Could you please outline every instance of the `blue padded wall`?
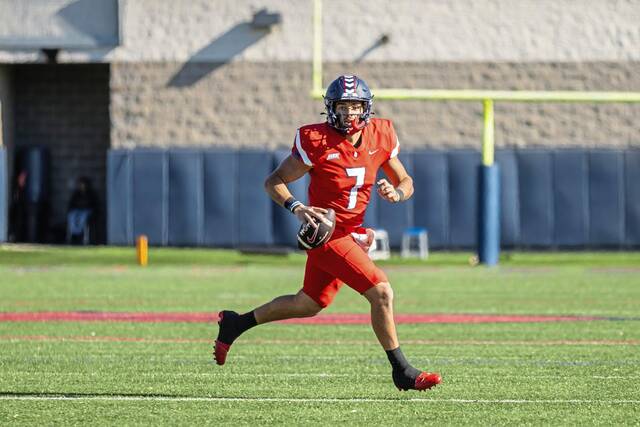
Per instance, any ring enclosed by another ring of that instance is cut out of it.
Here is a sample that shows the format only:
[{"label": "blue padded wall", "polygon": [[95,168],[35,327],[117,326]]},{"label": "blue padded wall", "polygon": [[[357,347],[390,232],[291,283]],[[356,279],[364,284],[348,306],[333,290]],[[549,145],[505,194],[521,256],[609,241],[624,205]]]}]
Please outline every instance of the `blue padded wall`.
[{"label": "blue padded wall", "polygon": [[478,214],[478,167],[480,163],[480,154],[475,151],[454,151],[448,153],[449,171],[449,246],[456,248],[476,246],[477,238]]},{"label": "blue padded wall", "polygon": [[372,187],[372,192],[369,204],[367,208],[363,222],[363,226],[370,228],[381,228],[379,224],[378,215],[378,206],[381,202],[381,200],[377,193],[376,189]]},{"label": "blue padded wall", "polygon": [[272,215],[272,201],[264,190],[264,178],[272,171],[273,163],[273,157],[271,152],[263,151],[239,151],[238,156],[238,173],[237,178],[238,182],[237,195],[237,213],[240,217],[236,224],[238,246],[260,246],[273,244]]},{"label": "blue padded wall", "polygon": [[0,242],[7,242],[8,226],[8,208],[7,203],[9,199],[8,196],[8,174],[7,153],[5,149],[0,147]]},{"label": "blue padded wall", "polygon": [[517,155],[518,159],[521,230],[521,239],[520,244],[526,246],[550,246],[554,244],[553,178],[552,158],[551,152],[546,150],[537,150],[533,151],[519,151]]},{"label": "blue padded wall", "polygon": [[624,215],[624,165],[622,151],[592,151],[589,156],[590,202],[590,244],[598,246],[617,246],[624,243],[624,230],[625,226]]},{"label": "blue padded wall", "polygon": [[625,154],[625,184],[626,192],[625,196],[626,204],[626,222],[625,226],[626,242],[627,245],[640,246],[640,150],[628,151]]},{"label": "blue padded wall", "polygon": [[168,241],[168,177],[167,152],[158,150],[141,150],[133,152],[132,189],[133,236],[146,235],[150,245],[167,245]]},{"label": "blue padded wall", "polygon": [[[107,220],[109,244],[133,244],[135,236],[146,233],[153,245],[199,245],[225,247],[277,245],[295,246],[294,237],[299,225],[295,217],[273,203],[263,189],[264,179],[290,151],[242,151],[218,149],[198,150],[111,150],[108,154],[107,175],[108,207]],[[501,171],[501,243],[503,247],[640,247],[640,162],[640,151],[587,150],[501,150],[495,154]],[[423,151],[401,153],[401,159],[414,179],[415,195],[409,202],[397,205],[384,202],[373,193],[364,225],[388,229],[393,247],[398,248],[404,228],[415,226],[428,228],[431,248],[475,248],[477,235],[479,153],[472,151]],[[295,196],[306,202],[308,181],[306,177],[289,185]],[[7,189],[0,174],[0,191]],[[6,239],[6,216],[1,236]],[[0,173],[4,154],[0,149]]]},{"label": "blue padded wall", "polygon": [[566,151],[558,151],[553,154],[554,208],[554,244],[560,246],[578,246],[588,244],[589,215],[588,157],[586,151],[568,150]]},{"label": "blue padded wall", "polygon": [[[413,226],[413,197],[405,202],[397,204],[387,202],[383,200],[378,196],[376,188],[372,188],[372,193],[371,198],[377,198],[377,215],[378,227],[387,231],[389,236],[389,242],[391,247],[396,248],[400,247],[403,232],[408,228]],[[405,167],[410,176],[413,174],[413,164],[412,153],[408,152],[400,152],[398,157]],[[381,168],[377,179],[386,178]]]},{"label": "blue padded wall", "polygon": [[112,150],[108,152],[107,169],[107,202],[108,206],[107,223],[107,233],[108,243],[119,245],[133,244],[133,228],[131,208],[132,158],[130,152],[119,150]]},{"label": "blue padded wall", "polygon": [[416,151],[413,156],[413,175],[415,192],[413,197],[414,203],[414,226],[426,228],[428,232],[430,247],[437,248],[447,246],[449,239],[449,168],[446,153],[441,151]]},{"label": "blue padded wall", "polygon": [[516,153],[513,151],[500,150],[496,152],[495,160],[499,166],[500,170],[500,210],[501,222],[500,235],[501,245],[509,247],[516,245],[520,242],[520,214],[519,191],[519,179]]},{"label": "blue padded wall", "polygon": [[238,216],[236,198],[238,191],[238,153],[233,150],[217,149],[219,150],[208,150],[203,153],[203,202],[204,210],[203,217],[204,227],[202,243],[208,246],[233,247],[237,241],[236,225],[238,221]]},{"label": "blue padded wall", "polygon": [[201,152],[184,150],[171,150],[168,154],[169,191],[168,196],[168,244],[174,246],[202,244],[202,234],[204,217],[203,206],[203,161]]},{"label": "blue padded wall", "polygon": [[[280,246],[296,246],[296,235],[301,223],[294,215],[275,203],[271,201],[271,207],[273,215],[273,234],[274,244]],[[298,180],[288,184],[289,189],[295,198],[306,204],[308,203],[307,189],[308,185],[308,173]],[[273,170],[286,158],[292,153],[288,150],[279,150],[274,152],[273,161],[271,170]],[[264,175],[263,181],[268,176]],[[263,193],[266,194],[261,186]]]}]

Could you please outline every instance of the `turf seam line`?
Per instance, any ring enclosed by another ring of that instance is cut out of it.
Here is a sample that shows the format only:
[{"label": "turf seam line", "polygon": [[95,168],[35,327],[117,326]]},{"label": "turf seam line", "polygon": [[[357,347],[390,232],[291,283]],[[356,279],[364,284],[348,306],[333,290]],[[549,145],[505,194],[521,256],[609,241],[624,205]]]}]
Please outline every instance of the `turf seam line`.
[{"label": "turf seam line", "polygon": [[129,395],[54,395],[22,394],[1,394],[0,400],[28,400],[61,401],[103,400],[110,401],[160,401],[183,402],[266,402],[301,403],[386,403],[450,403],[473,404],[606,404],[640,404],[640,400],[626,399],[593,400],[587,399],[473,399],[411,398],[407,399],[399,398],[285,398],[263,397],[213,397],[179,396]]}]

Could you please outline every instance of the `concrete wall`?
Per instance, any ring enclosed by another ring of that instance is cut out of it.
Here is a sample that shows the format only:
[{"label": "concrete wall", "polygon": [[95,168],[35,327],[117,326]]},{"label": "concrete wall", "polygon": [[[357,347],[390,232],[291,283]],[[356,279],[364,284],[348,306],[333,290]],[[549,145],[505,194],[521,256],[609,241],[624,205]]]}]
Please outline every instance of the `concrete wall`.
[{"label": "concrete wall", "polygon": [[[627,61],[640,59],[639,0],[419,0],[355,0],[348,2],[337,0],[323,0],[324,53],[326,61],[412,61],[419,62],[442,61]],[[212,61],[231,60],[267,62],[276,61],[309,61],[312,57],[312,27],[313,1],[307,0],[120,0],[121,45],[115,49],[63,52],[62,61],[127,61],[138,62],[202,60]],[[0,35],[23,34],[25,28],[33,27],[42,21],[42,10],[45,6],[53,21],[66,21],[69,32],[80,33],[84,28],[70,18],[69,10],[82,10],[99,0],[49,0],[35,9],[22,0],[1,0],[0,8]],[[264,7],[282,14],[282,25],[269,34],[249,27],[253,13]],[[24,61],[16,52],[0,52],[0,62]],[[371,50],[382,33],[390,35],[390,43]],[[83,25],[88,34],[104,22]],[[65,31],[58,25],[52,36]]]},{"label": "concrete wall", "polygon": [[[321,120],[322,102],[310,100],[307,94],[311,86],[312,2],[270,1],[219,2],[217,9],[197,1],[191,10],[179,2],[160,2],[152,6],[143,2],[125,2],[123,45],[106,55],[116,62],[112,75],[112,143],[113,147],[190,145],[289,146],[295,128],[301,124]],[[586,8],[583,1],[434,1],[368,1],[343,2],[324,0],[324,85],[341,73],[354,72],[366,79],[375,92],[375,87],[523,89],[554,90],[640,90],[639,64],[640,56],[640,2],[595,0]],[[499,146],[555,146],[624,147],[640,145],[636,120],[640,106],[616,105],[501,104],[497,106],[497,142]],[[377,101],[377,114],[394,119],[405,146],[458,147],[478,147],[481,130],[480,105],[464,103],[431,103],[420,101]],[[249,23],[253,12],[266,5],[269,10],[282,12],[283,25],[270,32],[251,30]],[[383,33],[391,37],[388,44],[376,44]]]},{"label": "concrete wall", "polygon": [[0,118],[1,125],[0,132],[0,145],[10,150],[13,146],[14,131],[13,102],[12,75],[10,67],[6,66],[0,65],[0,102],[2,111],[2,115]]},{"label": "concrete wall", "polygon": [[[296,126],[321,120],[322,102],[310,100],[312,44],[312,0],[296,0],[120,0],[121,45],[116,48],[63,50],[57,57],[60,62],[111,62],[111,146],[116,148],[140,146],[290,146]],[[391,87],[461,89],[620,90],[640,91],[640,0],[518,0],[442,0],[354,1],[323,0],[325,86],[338,74],[352,72],[366,79],[372,88]],[[498,104],[497,109],[497,143],[503,147],[540,146],[626,147],[639,145],[638,105]],[[480,105],[464,103],[432,103],[421,101],[379,101],[374,106],[379,115],[394,119],[404,146],[455,147],[479,145],[482,122]],[[252,14],[264,7],[282,14],[282,24],[270,31],[251,28]],[[0,62],[44,61],[40,53],[0,48]],[[62,9],[93,0],[55,0]],[[384,33],[390,37],[387,44],[376,43]],[[20,0],[4,0],[2,4],[17,5]],[[14,19],[9,12],[1,19]]]},{"label": "concrete wall", "polygon": [[[290,147],[296,128],[305,123],[322,121],[323,103],[308,96],[312,85],[313,4],[312,0],[108,0],[50,0],[44,1],[0,0],[0,99],[4,104],[4,140],[17,146],[43,143],[52,149],[53,223],[62,222],[73,180],[77,175],[90,175],[104,198],[105,152],[109,148],[189,146]],[[576,90],[640,91],[640,0],[396,0],[355,0],[350,2],[323,0],[323,32],[324,86],[341,73],[357,73],[373,88],[402,88]],[[497,147],[640,147],[640,105],[540,104],[500,104],[496,105]],[[479,148],[482,125],[481,105],[466,102],[376,101],[373,107],[379,116],[394,119],[403,148]],[[263,8],[281,14],[283,23],[269,30],[253,28],[252,15]],[[110,8],[119,18],[117,41],[115,34],[95,5]],[[57,47],[61,47],[56,60],[63,65],[43,66],[47,59],[37,47]],[[379,43],[384,34],[389,42]],[[73,40],[83,42],[73,48]]]},{"label": "concrete wall", "polygon": [[0,175],[0,214],[0,242],[4,242],[7,238],[9,209],[11,197],[10,189],[12,184],[12,175],[11,162],[6,160],[12,151],[13,143],[13,98],[11,80],[11,73],[8,67],[0,65],[0,107],[1,111],[0,118]]},{"label": "concrete wall", "polygon": [[60,47],[76,49],[90,48],[117,45],[119,38],[118,14],[119,8],[118,0],[34,0],[26,1],[0,0],[0,16],[5,17],[0,28],[0,47],[17,48],[37,48],[48,47],[53,48]]}]

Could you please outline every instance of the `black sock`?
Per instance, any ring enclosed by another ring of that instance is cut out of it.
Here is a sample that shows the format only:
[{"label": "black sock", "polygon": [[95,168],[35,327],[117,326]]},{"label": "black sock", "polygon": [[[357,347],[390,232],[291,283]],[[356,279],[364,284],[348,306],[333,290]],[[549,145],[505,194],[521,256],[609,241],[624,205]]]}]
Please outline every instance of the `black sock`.
[{"label": "black sock", "polygon": [[253,310],[242,315],[240,315],[232,311],[223,311],[223,319],[219,329],[218,340],[227,344],[232,344],[235,339],[236,339],[243,333],[249,329],[257,325],[257,323]]},{"label": "black sock", "polygon": [[399,346],[395,349],[386,351],[387,356],[392,366],[393,380],[397,387],[404,389],[409,389],[414,387],[415,380],[420,373],[420,371],[409,364]]},{"label": "black sock", "polygon": [[404,356],[400,347],[394,348],[396,349],[386,351],[387,356],[391,364],[394,371],[404,371],[406,368],[411,366]]},{"label": "black sock", "polygon": [[253,309],[252,311],[246,313],[238,316],[237,324],[241,334],[242,333],[251,328],[257,325],[257,323]]}]

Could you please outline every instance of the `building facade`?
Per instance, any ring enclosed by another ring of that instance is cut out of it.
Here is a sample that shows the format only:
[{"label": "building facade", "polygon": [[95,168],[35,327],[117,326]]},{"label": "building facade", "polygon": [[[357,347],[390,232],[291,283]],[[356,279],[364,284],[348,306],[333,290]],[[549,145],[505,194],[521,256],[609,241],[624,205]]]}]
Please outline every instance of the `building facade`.
[{"label": "building facade", "polygon": [[[89,176],[105,204],[106,151],[111,148],[170,147],[289,147],[299,125],[322,120],[323,102],[311,99],[314,1],[310,0],[51,0],[34,3],[17,0],[0,0],[0,101],[2,105],[3,140],[13,176],[15,154],[25,146],[45,146],[51,151],[51,222],[61,224],[76,176]],[[640,0],[594,0],[587,3],[580,0],[491,0],[351,1],[324,0],[322,11],[324,86],[341,73],[357,74],[375,88],[626,91],[640,91]],[[503,148],[546,147],[617,148],[640,147],[640,104],[515,104],[499,103],[496,107],[496,144]],[[479,148],[482,128],[480,103],[379,100],[373,104],[377,116],[393,118],[403,148]],[[269,27],[259,21],[265,16],[276,22]]]}]

